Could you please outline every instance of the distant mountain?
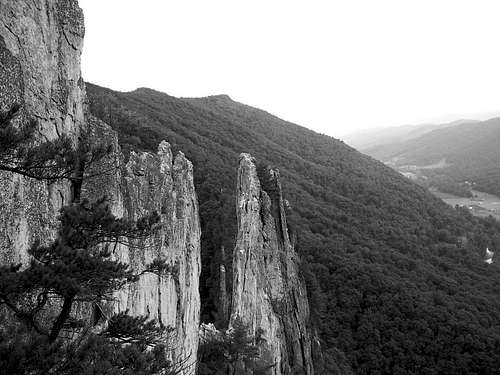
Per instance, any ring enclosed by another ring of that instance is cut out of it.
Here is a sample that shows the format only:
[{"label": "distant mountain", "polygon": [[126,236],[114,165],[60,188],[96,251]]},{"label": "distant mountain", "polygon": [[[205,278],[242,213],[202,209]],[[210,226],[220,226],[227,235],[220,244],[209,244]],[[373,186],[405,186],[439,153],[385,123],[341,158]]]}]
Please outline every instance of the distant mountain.
[{"label": "distant mountain", "polygon": [[[467,122],[452,126],[446,126],[427,132],[422,135],[405,141],[389,143],[363,149],[361,150],[377,159],[397,167],[412,165],[419,167],[432,166],[425,168],[418,168],[422,174],[432,178],[438,177],[442,178],[446,177],[458,184],[467,182],[473,183],[475,188],[493,194],[500,195],[500,118],[495,118],[481,122]],[[439,166],[434,169],[432,165]]]},{"label": "distant mountain", "polygon": [[[290,230],[302,259],[302,274],[307,283],[313,318],[311,322],[319,331],[325,356],[325,374],[398,374],[447,373],[451,374],[494,373],[500,366],[500,268],[498,261],[488,265],[483,261],[486,247],[494,250],[500,247],[500,224],[493,220],[472,217],[467,210],[453,209],[392,169],[337,140],[280,119],[266,112],[233,101],[227,96],[181,99],[148,89],[122,93],[89,84],[87,88],[91,112],[118,130],[123,148],[155,150],[160,140],[167,139],[175,150],[182,150],[193,163],[202,225],[202,265],[201,290],[204,321],[214,321],[220,326],[218,269],[222,259],[220,248],[234,249],[236,221],[234,206],[238,155],[242,152],[251,153],[261,163],[280,168],[284,192],[290,204],[289,220]],[[278,314],[281,301],[272,301]]]},{"label": "distant mountain", "polygon": [[407,125],[392,127],[381,127],[361,130],[347,135],[342,138],[346,143],[359,150],[364,151],[379,146],[404,142],[416,138],[434,130],[442,128],[450,127],[466,123],[474,123],[479,121],[471,120],[457,120],[452,122],[441,124],[429,124]]}]

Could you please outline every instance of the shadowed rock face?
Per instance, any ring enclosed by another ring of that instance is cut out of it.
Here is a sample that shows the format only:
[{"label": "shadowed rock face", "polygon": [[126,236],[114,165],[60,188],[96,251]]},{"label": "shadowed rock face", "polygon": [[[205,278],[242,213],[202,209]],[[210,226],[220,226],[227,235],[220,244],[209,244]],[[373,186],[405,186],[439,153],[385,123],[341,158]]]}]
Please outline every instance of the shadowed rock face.
[{"label": "shadowed rock face", "polygon": [[[0,110],[5,111],[17,103],[23,106],[18,121],[34,118],[39,122],[39,139],[53,139],[67,133],[76,144],[80,133],[84,130],[91,133],[95,140],[113,144],[115,151],[101,165],[105,170],[111,165],[115,167],[112,172],[85,181],[81,196],[94,200],[106,195],[116,216],[137,219],[153,211],[161,213],[162,229],[140,243],[131,241],[131,246],[118,245],[113,253],[115,257],[130,264],[133,269],[140,272],[156,258],[160,257],[171,265],[171,272],[165,276],[146,274],[136,283],[117,293],[116,303],[107,307],[108,313],[126,310],[133,314],[145,315],[175,329],[175,349],[172,355],[180,357],[190,356],[194,362],[197,353],[199,317],[200,229],[197,199],[194,189],[192,164],[180,153],[174,158],[167,142],[160,143],[157,154],[145,153],[132,153],[126,163],[118,146],[117,135],[105,124],[89,115],[86,110],[84,85],[80,72],[80,58],[84,36],[83,15],[76,0],[0,0]],[[51,185],[0,171],[0,262],[4,264],[15,262],[26,262],[28,246],[36,239],[50,241],[54,238],[57,225],[57,213],[62,206],[71,202],[69,184],[62,182]],[[82,314],[91,312],[77,311]]]},{"label": "shadowed rock face", "polygon": [[233,286],[231,322],[239,318],[248,326],[252,334],[259,335],[264,340],[260,347],[263,359],[275,366],[268,372],[276,375],[297,373],[314,374],[311,356],[311,337],[307,326],[309,318],[309,309],[305,287],[298,274],[298,258],[290,241],[288,233],[284,204],[278,172],[274,170],[267,170],[266,175],[261,177],[266,181],[260,181],[254,159],[248,154],[241,154],[238,173],[237,194],[238,233],[233,262]]}]

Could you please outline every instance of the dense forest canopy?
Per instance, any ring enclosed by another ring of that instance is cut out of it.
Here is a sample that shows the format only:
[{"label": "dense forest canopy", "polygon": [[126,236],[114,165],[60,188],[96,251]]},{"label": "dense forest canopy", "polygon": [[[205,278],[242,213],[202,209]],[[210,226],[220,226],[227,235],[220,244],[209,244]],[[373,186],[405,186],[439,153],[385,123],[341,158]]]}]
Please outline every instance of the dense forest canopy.
[{"label": "dense forest canopy", "polygon": [[494,374],[500,366],[500,270],[498,263],[486,264],[483,260],[485,248],[500,249],[500,224],[491,218],[483,219],[473,217],[465,210],[452,208],[391,169],[337,140],[284,121],[265,112],[233,101],[227,95],[196,99],[179,99],[148,89],[122,93],[89,84],[87,88],[91,111],[118,131],[123,149],[155,150],[162,138],[168,140],[175,150],[182,150],[194,164],[202,227],[202,320],[223,325],[217,310],[217,271],[221,260],[220,247],[232,248],[236,232],[235,201],[236,170],[239,152],[250,152],[259,162],[279,168],[286,197],[290,204],[289,221],[302,261],[302,272],[307,282],[314,323],[320,335],[325,354],[338,368],[358,374]]}]

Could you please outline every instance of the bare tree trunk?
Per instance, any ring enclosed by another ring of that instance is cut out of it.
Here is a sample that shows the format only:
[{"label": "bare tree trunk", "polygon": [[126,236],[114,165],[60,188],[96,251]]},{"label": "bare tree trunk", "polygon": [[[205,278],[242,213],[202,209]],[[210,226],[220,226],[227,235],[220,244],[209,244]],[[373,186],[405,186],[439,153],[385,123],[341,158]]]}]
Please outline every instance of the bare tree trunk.
[{"label": "bare tree trunk", "polygon": [[74,296],[70,296],[64,298],[63,306],[59,315],[55,321],[50,332],[49,337],[49,342],[54,342],[59,336],[60,332],[63,328],[65,323],[69,317],[71,312],[72,305],[74,300]]}]

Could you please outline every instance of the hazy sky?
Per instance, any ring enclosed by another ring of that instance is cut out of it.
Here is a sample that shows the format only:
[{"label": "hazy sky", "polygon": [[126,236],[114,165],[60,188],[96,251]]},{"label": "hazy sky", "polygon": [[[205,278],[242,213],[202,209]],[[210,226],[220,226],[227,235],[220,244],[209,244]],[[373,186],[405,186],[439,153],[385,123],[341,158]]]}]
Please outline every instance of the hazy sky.
[{"label": "hazy sky", "polygon": [[340,1],[246,0],[79,0],[86,17],[86,36],[82,67],[85,80],[121,91],[128,91],[140,87],[149,87],[176,96],[196,97],[225,93],[238,101],[264,109],[283,118],[336,137],[362,128],[447,120],[500,110],[500,1],[468,0],[344,0]]}]

